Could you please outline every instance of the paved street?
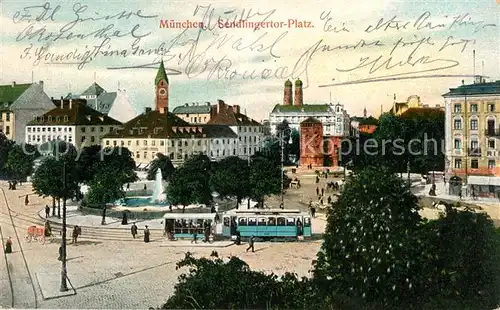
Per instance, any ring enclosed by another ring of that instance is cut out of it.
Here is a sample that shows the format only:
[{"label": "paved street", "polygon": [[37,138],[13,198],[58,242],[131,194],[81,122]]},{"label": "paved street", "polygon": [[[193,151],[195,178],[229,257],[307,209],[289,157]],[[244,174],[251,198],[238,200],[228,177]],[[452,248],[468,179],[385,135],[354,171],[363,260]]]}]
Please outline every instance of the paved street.
[{"label": "paved street", "polygon": [[[26,234],[26,228],[36,222],[39,227],[42,222],[37,213],[50,201],[31,195],[29,206],[24,206],[24,195],[30,191],[29,185],[21,185],[16,191],[7,190],[6,183],[0,183],[0,187],[4,189],[21,242],[16,239],[5,202],[1,200],[0,226],[5,233],[4,239],[12,234],[15,253],[6,256],[13,280],[15,307],[33,307],[35,299],[31,282],[36,289],[37,303],[38,308],[147,308],[161,305],[172,292],[180,271],[175,271],[175,263],[184,257],[185,252],[190,251],[197,256],[208,256],[214,249],[223,257],[230,255],[236,255],[244,260],[254,269],[281,274],[287,271],[292,271],[304,276],[308,274],[313,259],[320,246],[320,241],[305,243],[256,243],[256,253],[245,253],[245,245],[222,248],[210,247],[168,247],[162,237],[155,238],[153,230],[153,242],[146,244],[140,241],[128,242],[131,238],[128,231],[113,235],[113,240],[106,240],[108,230],[104,229],[99,236],[98,228],[92,231],[92,238],[85,239],[85,227],[82,236],[77,245],[68,245],[68,276],[72,285],[76,290],[76,295],[48,300],[44,300],[36,279],[36,274],[50,277],[51,291],[58,291],[60,284],[60,273],[61,263],[57,260],[59,243],[47,243],[43,245],[37,242],[27,243],[22,239]],[[1,285],[0,306],[11,307],[9,280],[5,278],[7,264],[1,258]],[[20,246],[23,250],[32,279],[28,279],[27,271],[20,254]]]}]

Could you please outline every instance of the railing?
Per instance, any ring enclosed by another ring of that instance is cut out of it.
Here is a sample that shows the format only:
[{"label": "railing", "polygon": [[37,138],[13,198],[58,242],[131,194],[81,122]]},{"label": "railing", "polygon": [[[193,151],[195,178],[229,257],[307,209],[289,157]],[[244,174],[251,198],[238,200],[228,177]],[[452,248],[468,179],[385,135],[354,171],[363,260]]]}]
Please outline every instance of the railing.
[{"label": "railing", "polygon": [[494,129],[496,128],[488,128],[487,130],[486,128],[484,132],[485,136],[493,136],[495,137],[500,136],[500,128]]},{"label": "railing", "polygon": [[471,156],[475,156],[480,157],[481,155],[481,148],[469,148],[468,151],[468,155]]}]

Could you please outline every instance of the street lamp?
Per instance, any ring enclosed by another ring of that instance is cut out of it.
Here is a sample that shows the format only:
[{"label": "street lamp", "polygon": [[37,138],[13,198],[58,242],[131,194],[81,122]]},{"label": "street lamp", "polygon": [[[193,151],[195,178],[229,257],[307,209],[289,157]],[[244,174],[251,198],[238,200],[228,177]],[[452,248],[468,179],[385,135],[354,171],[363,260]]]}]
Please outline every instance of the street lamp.
[{"label": "street lamp", "polygon": [[289,139],[288,144],[292,144],[291,130],[289,128],[285,128],[280,132],[281,134],[280,138],[281,150],[281,201],[280,208],[284,208],[284,163],[285,159],[284,159],[285,139],[285,132],[288,132],[290,135]]},{"label": "street lamp", "polygon": [[219,204],[215,203],[215,200],[218,196],[219,198],[219,193],[218,193],[214,191],[214,192],[211,193],[212,196],[214,201],[214,205],[215,213],[219,212],[218,211],[218,205]]},{"label": "street lamp", "polygon": [[410,161],[408,158],[407,165],[407,178],[408,176],[407,184],[409,190],[411,187],[410,169]]},{"label": "street lamp", "polygon": [[66,257],[66,200],[67,196],[66,189],[66,164],[63,157],[63,167],[62,172],[63,176],[63,206],[62,229],[61,252],[62,269],[61,270],[61,281],[60,292],[64,292],[68,291],[67,282],[67,267],[66,262],[67,264]]}]

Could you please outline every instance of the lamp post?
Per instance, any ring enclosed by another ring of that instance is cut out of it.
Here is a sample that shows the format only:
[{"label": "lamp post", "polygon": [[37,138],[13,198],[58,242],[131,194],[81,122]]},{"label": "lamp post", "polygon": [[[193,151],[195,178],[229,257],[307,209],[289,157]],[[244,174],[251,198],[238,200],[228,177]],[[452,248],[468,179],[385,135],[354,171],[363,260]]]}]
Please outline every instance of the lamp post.
[{"label": "lamp post", "polygon": [[61,252],[62,269],[61,270],[61,281],[60,292],[64,292],[68,291],[67,282],[67,267],[66,262],[67,264],[66,257],[66,199],[67,195],[66,190],[66,164],[63,158],[63,168],[62,172],[63,176],[63,202],[62,229]]},{"label": "lamp post", "polygon": [[410,161],[408,158],[407,165],[407,178],[408,176],[407,184],[409,190],[411,187],[410,169]]},{"label": "lamp post", "polygon": [[290,137],[288,143],[289,144],[293,143],[292,142],[291,135],[291,130],[288,128],[286,128],[281,131],[280,143],[281,145],[281,203],[279,207],[284,208],[284,159],[285,137],[284,132],[289,132],[290,133]]}]

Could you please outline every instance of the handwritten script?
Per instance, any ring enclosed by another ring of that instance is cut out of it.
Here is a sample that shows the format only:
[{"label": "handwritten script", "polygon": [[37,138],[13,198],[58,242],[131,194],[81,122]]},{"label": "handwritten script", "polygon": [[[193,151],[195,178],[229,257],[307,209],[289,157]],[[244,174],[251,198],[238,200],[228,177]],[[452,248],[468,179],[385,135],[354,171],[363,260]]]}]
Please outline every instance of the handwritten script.
[{"label": "handwritten script", "polygon": [[[371,23],[357,24],[351,21],[339,21],[330,10],[321,11],[313,21],[302,21],[296,18],[281,22],[281,27],[275,27],[280,20],[277,16],[276,9],[268,10],[241,9],[219,10],[210,5],[197,5],[192,12],[192,20],[200,23],[200,27],[179,29],[174,27],[158,35],[164,29],[152,30],[162,22],[164,26],[169,24],[157,15],[138,10],[102,13],[81,3],[66,7],[47,2],[41,5],[24,7],[12,16],[12,22],[23,27],[14,39],[20,44],[26,44],[20,56],[23,60],[33,61],[33,66],[44,65],[74,65],[80,70],[98,59],[107,58],[119,59],[124,65],[107,68],[112,70],[145,69],[156,68],[161,58],[166,63],[171,74],[183,74],[191,78],[203,76],[209,80],[260,79],[289,79],[301,78],[307,88],[313,64],[324,63],[322,71],[330,73],[332,82],[319,86],[326,87],[357,83],[366,83],[394,79],[408,79],[416,74],[441,72],[461,65],[455,57],[469,50],[477,41],[480,35],[492,30],[497,32],[497,25],[474,19],[469,13],[446,16],[434,16],[429,12],[423,12],[411,19],[394,16],[374,18]],[[234,25],[240,23],[262,25],[245,29],[221,28],[220,25]],[[343,74],[362,78],[342,82],[339,76]],[[291,46],[295,52],[292,57],[288,51]],[[145,60],[137,63],[138,57]],[[344,36],[339,41],[336,36]],[[341,44],[332,42],[350,42]],[[306,30],[299,28],[315,28]]]}]

